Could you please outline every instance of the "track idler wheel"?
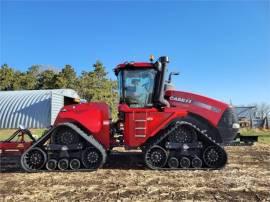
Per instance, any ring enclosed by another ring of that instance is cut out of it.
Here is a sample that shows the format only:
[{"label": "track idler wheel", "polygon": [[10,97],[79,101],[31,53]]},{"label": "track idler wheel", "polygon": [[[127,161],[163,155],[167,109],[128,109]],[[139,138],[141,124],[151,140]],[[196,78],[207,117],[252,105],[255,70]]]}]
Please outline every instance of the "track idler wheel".
[{"label": "track idler wheel", "polygon": [[96,169],[100,167],[102,160],[101,152],[98,149],[94,148],[87,148],[87,149],[83,151],[82,156],[82,162],[85,167],[85,168],[90,169]]},{"label": "track idler wheel", "polygon": [[203,158],[205,165],[211,168],[219,168],[225,165],[227,160],[227,155],[225,151],[221,148],[216,146],[210,146],[206,148],[203,154]]},{"label": "track idler wheel", "polygon": [[46,154],[42,149],[38,148],[33,148],[23,155],[21,160],[22,168],[27,171],[34,171],[42,169],[45,164],[47,160],[47,158]]},{"label": "track idler wheel", "polygon": [[60,160],[59,160],[58,164],[58,168],[61,170],[67,170],[69,166],[69,162],[68,159],[62,159]]},{"label": "track idler wheel", "polygon": [[154,169],[161,168],[165,166],[167,162],[168,155],[166,151],[166,150],[159,146],[154,146],[152,147],[146,151],[145,156],[145,162],[148,167],[152,169]]},{"label": "track idler wheel", "polygon": [[47,161],[46,165],[46,169],[52,171],[50,170],[55,170],[57,167],[57,160],[53,159],[51,159]]},{"label": "track idler wheel", "polygon": [[78,170],[79,169],[81,165],[80,160],[76,159],[72,159],[70,162],[70,168],[73,170]]},{"label": "track idler wheel", "polygon": [[168,165],[169,167],[174,169],[179,167],[179,162],[177,158],[175,157],[171,157],[168,161]]},{"label": "track idler wheel", "polygon": [[182,157],[180,161],[180,166],[183,168],[189,168],[191,164],[190,159],[186,157]]},{"label": "track idler wheel", "polygon": [[191,164],[193,168],[201,168],[202,166],[202,160],[200,158],[196,157],[194,159],[193,157]]}]

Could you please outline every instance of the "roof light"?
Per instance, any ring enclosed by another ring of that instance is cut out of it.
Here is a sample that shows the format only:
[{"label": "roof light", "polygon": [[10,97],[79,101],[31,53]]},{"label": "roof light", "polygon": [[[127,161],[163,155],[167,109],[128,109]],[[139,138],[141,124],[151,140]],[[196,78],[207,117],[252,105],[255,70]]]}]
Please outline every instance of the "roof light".
[{"label": "roof light", "polygon": [[151,54],[149,58],[150,62],[153,62],[154,60],[154,55]]}]

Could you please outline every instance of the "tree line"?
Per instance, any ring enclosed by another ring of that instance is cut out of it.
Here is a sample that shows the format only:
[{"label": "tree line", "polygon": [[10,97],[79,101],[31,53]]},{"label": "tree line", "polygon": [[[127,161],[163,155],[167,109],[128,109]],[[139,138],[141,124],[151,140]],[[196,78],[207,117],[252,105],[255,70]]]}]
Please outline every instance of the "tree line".
[{"label": "tree line", "polygon": [[65,65],[61,70],[57,70],[52,68],[45,68],[41,65],[33,65],[25,71],[18,71],[11,67],[6,64],[1,65],[0,74],[0,91],[17,90],[29,90],[52,89],[70,88],[77,91],[80,97],[92,102],[97,101],[103,101],[110,105],[112,112],[113,119],[115,118],[117,113],[116,110],[116,106],[118,101],[117,90],[117,82],[108,78],[107,75],[106,69],[101,61],[97,61],[93,66],[93,70],[87,71],[83,71],[79,74],[77,74],[74,68],[70,65]]}]

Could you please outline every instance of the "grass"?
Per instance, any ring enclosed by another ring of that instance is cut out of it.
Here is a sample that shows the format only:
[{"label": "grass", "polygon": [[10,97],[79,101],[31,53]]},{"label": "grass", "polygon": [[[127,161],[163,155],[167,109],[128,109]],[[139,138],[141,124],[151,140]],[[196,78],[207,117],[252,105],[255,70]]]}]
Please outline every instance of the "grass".
[{"label": "grass", "polygon": [[262,143],[270,144],[270,130],[268,129],[269,130],[263,129],[241,129],[240,131],[241,135],[248,136],[254,135],[258,135],[258,141]]},{"label": "grass", "polygon": [[[11,136],[17,129],[0,129],[0,141],[5,140]],[[37,138],[41,136],[43,133],[45,129],[30,129],[30,130],[34,136],[35,137]]]}]

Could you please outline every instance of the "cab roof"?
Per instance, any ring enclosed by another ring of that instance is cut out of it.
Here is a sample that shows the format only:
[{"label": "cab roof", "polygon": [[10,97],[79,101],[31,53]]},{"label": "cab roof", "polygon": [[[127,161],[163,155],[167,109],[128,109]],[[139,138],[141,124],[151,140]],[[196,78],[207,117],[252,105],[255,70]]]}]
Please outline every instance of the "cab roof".
[{"label": "cab roof", "polygon": [[153,63],[145,62],[128,62],[124,63],[117,65],[115,69],[119,69],[133,67],[143,67],[141,68],[153,67],[154,64]]}]

